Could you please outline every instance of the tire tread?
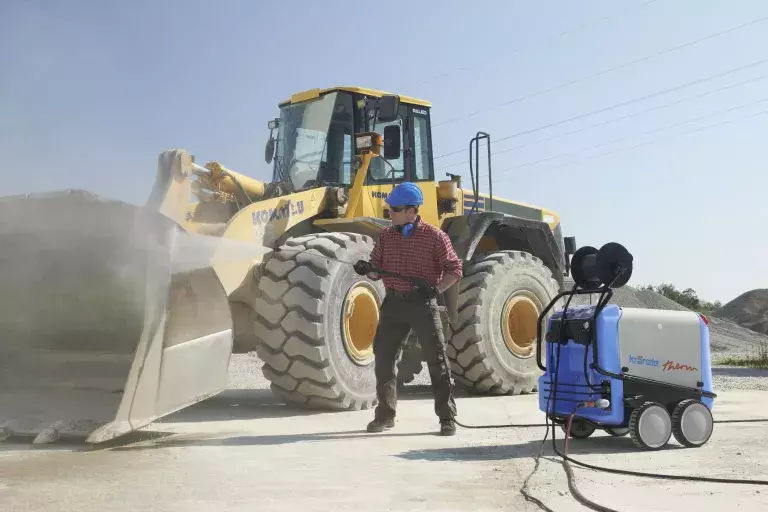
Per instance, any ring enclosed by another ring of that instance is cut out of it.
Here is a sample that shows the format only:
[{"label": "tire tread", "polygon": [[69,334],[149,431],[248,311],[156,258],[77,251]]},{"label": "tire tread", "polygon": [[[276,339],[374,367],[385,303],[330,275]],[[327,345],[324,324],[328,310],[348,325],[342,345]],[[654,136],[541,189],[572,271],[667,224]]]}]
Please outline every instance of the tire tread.
[{"label": "tire tread", "polygon": [[506,268],[525,266],[537,275],[552,296],[558,292],[558,286],[549,269],[537,258],[527,253],[519,251],[501,251],[474,256],[465,267],[464,277],[460,283],[458,320],[455,324],[455,330],[448,343],[451,347],[448,353],[456,382],[460,384],[470,392],[497,395],[530,393],[537,390],[537,379],[512,379],[506,382],[494,366],[494,360],[483,350],[484,342],[481,336],[482,330],[482,315],[487,291],[493,289],[500,273]]},{"label": "tire tread", "polygon": [[263,293],[255,302],[255,333],[260,342],[255,350],[264,363],[262,370],[264,375],[270,382],[273,393],[283,401],[312,408],[339,410],[352,410],[367,409],[375,405],[375,398],[357,398],[347,395],[335,377],[325,337],[323,300],[331,286],[331,273],[334,263],[326,258],[343,260],[348,251],[364,247],[369,251],[374,241],[368,236],[349,233],[317,233],[287,240],[281,249],[274,252],[264,265],[259,287]]}]

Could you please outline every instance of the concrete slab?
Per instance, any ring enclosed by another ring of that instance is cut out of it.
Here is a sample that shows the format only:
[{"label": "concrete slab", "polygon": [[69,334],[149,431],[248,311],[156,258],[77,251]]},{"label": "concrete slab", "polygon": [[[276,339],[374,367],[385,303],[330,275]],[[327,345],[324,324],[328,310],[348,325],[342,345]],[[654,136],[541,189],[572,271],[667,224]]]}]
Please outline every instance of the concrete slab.
[{"label": "concrete slab", "polygon": [[[267,390],[231,390],[170,417],[123,442],[93,450],[81,445],[57,445],[42,450],[27,443],[0,443],[0,506],[3,510],[55,512],[73,510],[180,512],[223,511],[379,511],[540,510],[521,496],[519,490],[530,471],[544,433],[544,428],[473,430],[460,429],[456,437],[439,437],[429,389],[425,387],[412,387],[401,397],[397,428],[384,434],[368,434],[364,430],[372,412],[316,413],[291,409],[277,402]],[[664,451],[649,454],[635,450],[628,438],[613,438],[600,434],[570,444],[573,457],[588,463],[632,470],[733,477],[768,479],[768,468],[763,460],[768,451],[764,423],[718,424],[709,445],[698,449],[682,449],[675,445]],[[609,475],[575,467],[579,489],[592,500],[621,511],[691,510],[761,510],[766,500],[767,487],[662,481]],[[457,400],[461,420],[466,423],[542,423],[543,415],[536,410],[536,396],[514,397],[464,397]],[[549,444],[539,470],[529,483],[530,491],[555,511],[586,510],[571,498],[561,465],[548,459],[552,454]],[[768,417],[765,392],[725,391],[716,405],[716,419]],[[562,444],[562,431],[557,430],[558,444]]]}]

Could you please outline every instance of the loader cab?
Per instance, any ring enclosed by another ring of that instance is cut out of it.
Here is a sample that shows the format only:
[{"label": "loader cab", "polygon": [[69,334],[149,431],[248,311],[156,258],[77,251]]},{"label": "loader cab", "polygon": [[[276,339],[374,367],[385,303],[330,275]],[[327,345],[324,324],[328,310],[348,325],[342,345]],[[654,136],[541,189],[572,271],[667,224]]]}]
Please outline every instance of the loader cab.
[{"label": "loader cab", "polygon": [[[266,161],[273,160],[273,181],[287,183],[295,190],[300,190],[328,185],[350,185],[352,178],[352,157],[354,153],[355,110],[353,95],[338,91],[306,99],[297,95],[280,105],[280,117],[270,122],[270,138],[267,144]],[[277,129],[277,138],[273,136]]]},{"label": "loader cab", "polygon": [[388,159],[389,165],[380,158],[374,158],[366,172],[366,185],[392,185],[404,181],[434,181],[429,103],[412,98],[400,97],[394,118],[380,120],[373,118],[371,107],[386,95],[378,91],[352,87],[321,90],[315,89],[296,94],[280,105],[280,117],[269,122],[270,136],[266,150],[266,163],[273,162],[273,181],[287,183],[296,190],[325,186],[350,187],[360,166],[355,134],[373,131],[390,140],[396,136],[399,143],[399,156]]}]

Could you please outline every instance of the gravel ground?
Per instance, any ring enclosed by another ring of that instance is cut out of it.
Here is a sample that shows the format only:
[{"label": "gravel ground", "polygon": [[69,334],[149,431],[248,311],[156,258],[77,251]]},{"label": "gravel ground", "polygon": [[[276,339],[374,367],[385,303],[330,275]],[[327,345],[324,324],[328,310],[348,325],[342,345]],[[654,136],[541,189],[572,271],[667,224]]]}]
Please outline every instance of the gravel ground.
[{"label": "gravel ground", "polygon": [[[426,371],[402,392],[396,429],[383,434],[368,434],[363,430],[372,411],[322,413],[285,407],[270,392],[261,371],[262,362],[252,353],[232,356],[229,390],[168,417],[110,447],[92,450],[75,445],[33,447],[26,444],[0,444],[0,509],[22,512],[65,512],[69,510],[107,510],[119,512],[325,511],[453,511],[540,510],[520,497],[519,488],[533,468],[532,457],[539,451],[542,428],[462,430],[452,439],[434,435],[437,425],[432,408]],[[571,456],[586,463],[639,471],[756,479],[765,478],[763,423],[718,424],[709,444],[697,450],[682,450],[673,441],[668,449],[648,454],[634,448],[629,438],[613,438],[601,433],[571,444]],[[683,509],[702,510],[762,510],[764,489],[753,486],[712,484],[637,479],[574,468],[579,489],[591,499],[622,512]],[[720,392],[716,419],[768,417],[765,398],[758,389],[768,389],[768,371],[721,367],[715,369],[715,389]],[[542,421],[535,396],[501,397],[468,397],[456,393],[461,418],[473,424],[534,423]],[[570,496],[562,468],[553,458],[548,442],[538,473],[529,481],[530,492],[558,512],[585,510]],[[745,438],[754,441],[751,450],[744,450]],[[558,430],[558,443],[562,450],[562,433]]]},{"label": "gravel ground", "polygon": [[[413,386],[402,393],[396,429],[382,434],[367,434],[364,429],[371,411],[324,413],[298,410],[282,405],[266,390],[229,390],[168,417],[115,445],[92,449],[75,444],[38,447],[7,442],[0,445],[0,510],[19,512],[58,512],[96,510],[115,512],[178,512],[327,511],[342,512],[407,510],[417,512],[540,510],[522,499],[519,489],[534,467],[533,457],[540,449],[544,428],[462,429],[451,439],[435,435],[437,425],[429,390]],[[665,450],[649,453],[636,450],[628,437],[613,438],[600,431],[587,440],[571,441],[569,454],[577,460],[606,467],[672,474],[755,479],[766,479],[764,423],[726,423],[717,425],[709,443],[700,449],[683,449],[673,440]],[[764,487],[667,481],[598,473],[575,467],[578,489],[591,500],[622,512],[677,510],[764,510]],[[509,397],[461,397],[456,399],[461,418],[472,424],[537,423],[543,421],[534,395]],[[585,511],[570,495],[562,467],[554,458],[548,442],[538,471],[529,482],[529,491],[557,512]],[[719,397],[716,420],[768,418],[764,391],[724,391]],[[252,373],[253,356],[234,358],[242,387]],[[562,451],[562,433],[558,429],[557,442]]]}]

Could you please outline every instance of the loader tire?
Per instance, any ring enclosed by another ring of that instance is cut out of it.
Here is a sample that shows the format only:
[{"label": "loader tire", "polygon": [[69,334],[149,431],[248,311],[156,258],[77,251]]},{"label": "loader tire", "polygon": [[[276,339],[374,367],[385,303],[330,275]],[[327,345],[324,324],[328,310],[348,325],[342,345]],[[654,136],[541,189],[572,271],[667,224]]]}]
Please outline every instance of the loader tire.
[{"label": "loader tire", "polygon": [[397,367],[398,384],[403,385],[412,382],[423,370],[423,363],[424,359],[421,346],[419,341],[415,334],[412,332],[403,347],[401,357]]},{"label": "loader tire", "polygon": [[[259,282],[260,296],[255,300],[256,312],[255,332],[260,341],[257,352],[264,363],[263,374],[271,383],[272,392],[286,402],[312,408],[354,410],[366,409],[375,405],[376,395],[372,348],[355,352],[356,348],[346,343],[344,317],[352,296],[359,297],[353,309],[361,314],[377,315],[384,296],[382,281],[375,282],[356,274],[351,265],[327,259],[351,262],[369,258],[374,243],[371,237],[353,233],[319,233],[291,239],[265,261]],[[366,329],[362,339],[371,341],[375,330]]]},{"label": "loader tire", "polygon": [[501,251],[477,255],[465,265],[464,276],[460,283],[459,316],[448,335],[447,351],[454,379],[459,386],[472,393],[499,395],[528,393],[537,391],[537,378],[541,374],[536,362],[536,328],[538,315],[558,293],[559,287],[550,270],[537,258],[526,252],[514,251]]}]

